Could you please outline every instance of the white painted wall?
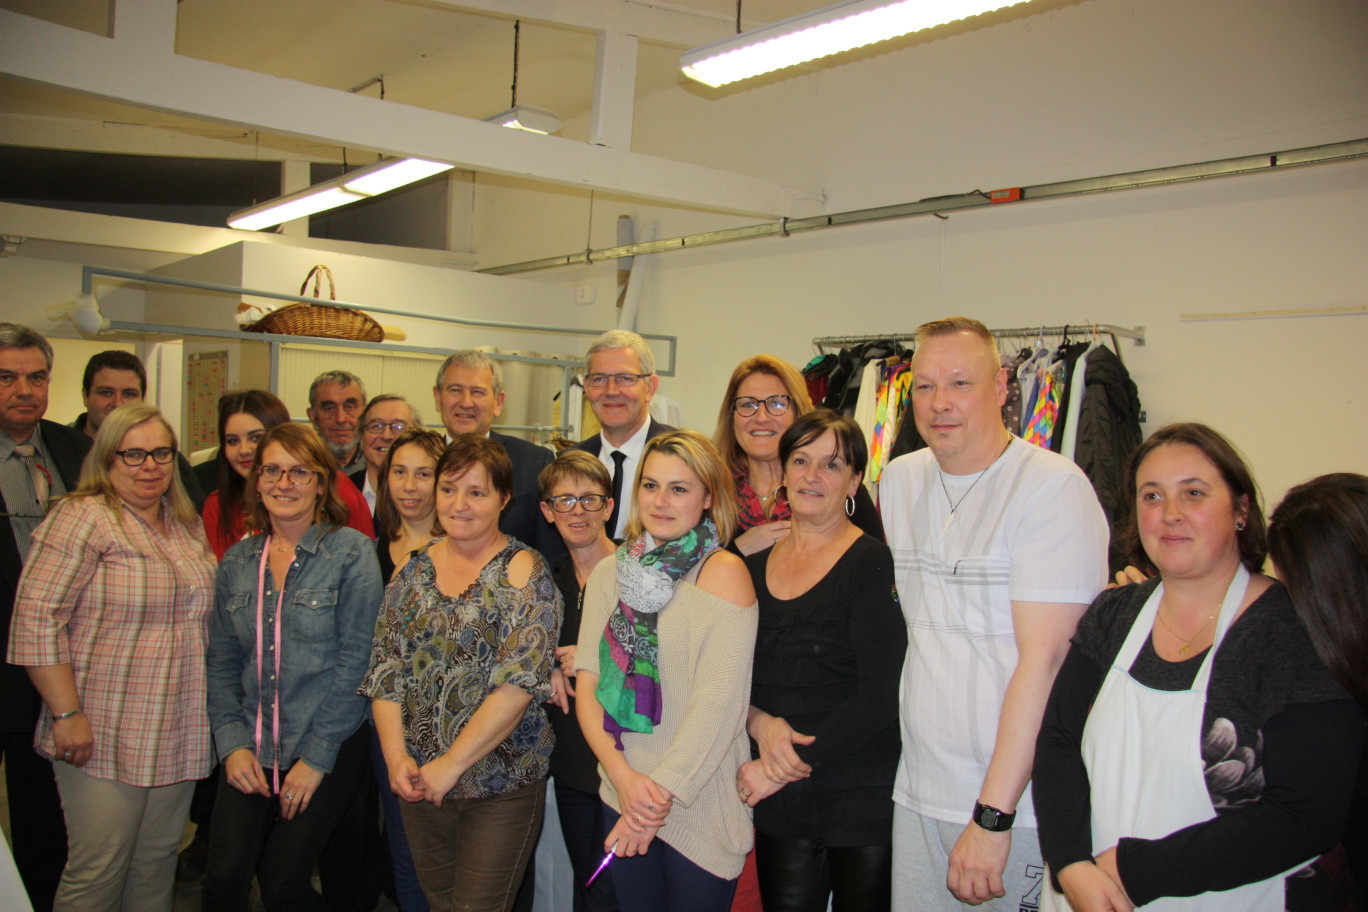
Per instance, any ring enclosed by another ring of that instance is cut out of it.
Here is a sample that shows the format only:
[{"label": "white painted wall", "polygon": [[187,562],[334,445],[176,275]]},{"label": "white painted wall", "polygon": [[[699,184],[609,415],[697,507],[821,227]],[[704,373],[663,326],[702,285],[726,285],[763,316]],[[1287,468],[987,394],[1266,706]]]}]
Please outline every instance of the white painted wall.
[{"label": "white painted wall", "polygon": [[[1154,428],[1174,420],[1205,420],[1228,434],[1248,455],[1271,503],[1302,477],[1334,469],[1368,471],[1368,315],[1187,323],[1184,313],[1368,305],[1368,162],[959,213],[944,222],[927,218],[660,255],[651,264],[638,328],[680,335],[681,377],[662,381],[661,391],[683,402],[687,424],[711,432],[729,370],[746,355],[767,350],[801,365],[813,354],[812,337],[845,333],[907,331],[926,318],[966,312],[993,326],[1090,321],[1147,326],[1146,347],[1122,346]],[[633,149],[825,188],[832,212],[902,202],[930,196],[1099,175],[1368,137],[1368,5],[1358,0],[1211,0],[1091,0],[859,59],[836,67],[722,92],[687,86],[638,100]],[[616,215],[630,214],[665,237],[737,225],[734,219],[595,198],[590,233],[588,195],[481,177],[476,187],[477,251],[482,266],[552,255],[612,245]],[[533,274],[545,282],[598,285],[597,310],[611,313],[612,263]]]}]

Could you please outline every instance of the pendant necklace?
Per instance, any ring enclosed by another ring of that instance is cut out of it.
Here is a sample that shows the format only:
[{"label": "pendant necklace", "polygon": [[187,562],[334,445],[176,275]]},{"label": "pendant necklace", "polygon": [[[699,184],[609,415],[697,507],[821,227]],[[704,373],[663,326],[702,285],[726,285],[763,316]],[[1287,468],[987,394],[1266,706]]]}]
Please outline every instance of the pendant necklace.
[{"label": "pendant necklace", "polygon": [[978,474],[958,501],[952,500],[944,479],[946,473],[938,469],[938,477],[950,508],[950,512],[943,523],[940,532],[940,537],[943,538],[954,520],[957,509],[962,504],[985,474],[999,461],[1010,445],[1012,439],[1009,434],[1007,443],[993,461]]},{"label": "pendant necklace", "polygon": [[1179,649],[1177,653],[1180,657],[1186,655],[1190,650],[1194,641],[1206,630],[1208,626],[1216,616],[1216,613],[1212,613],[1195,633],[1190,637],[1185,639],[1174,630],[1164,619],[1161,612],[1156,611],[1156,616],[1160,622],[1176,639],[1180,640],[1183,644]]}]

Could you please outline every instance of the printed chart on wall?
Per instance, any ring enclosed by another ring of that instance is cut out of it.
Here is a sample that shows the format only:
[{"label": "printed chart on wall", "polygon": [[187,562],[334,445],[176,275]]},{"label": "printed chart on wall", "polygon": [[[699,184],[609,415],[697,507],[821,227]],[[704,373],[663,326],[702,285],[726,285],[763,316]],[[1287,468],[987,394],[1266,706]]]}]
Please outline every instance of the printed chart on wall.
[{"label": "printed chart on wall", "polygon": [[217,417],[218,399],[227,390],[228,354],[227,350],[193,353],[187,358],[186,371],[186,407],[187,421],[184,448],[188,452],[217,446]]}]

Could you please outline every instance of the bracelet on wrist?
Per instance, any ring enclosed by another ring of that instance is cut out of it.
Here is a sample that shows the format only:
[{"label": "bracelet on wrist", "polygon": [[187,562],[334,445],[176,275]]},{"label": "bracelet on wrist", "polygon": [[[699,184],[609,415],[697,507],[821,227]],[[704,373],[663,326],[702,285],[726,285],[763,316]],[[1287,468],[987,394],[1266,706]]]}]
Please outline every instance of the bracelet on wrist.
[{"label": "bracelet on wrist", "polygon": [[63,713],[54,715],[53,718],[54,722],[64,720],[80,714],[84,711],[78,707],[79,708]]}]

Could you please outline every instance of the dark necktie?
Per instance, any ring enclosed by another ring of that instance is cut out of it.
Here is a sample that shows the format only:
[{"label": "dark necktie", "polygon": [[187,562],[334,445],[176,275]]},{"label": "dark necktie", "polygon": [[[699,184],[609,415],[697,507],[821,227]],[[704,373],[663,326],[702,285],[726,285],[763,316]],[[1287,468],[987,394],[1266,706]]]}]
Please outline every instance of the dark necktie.
[{"label": "dark necktie", "polygon": [[622,493],[624,478],[624,465],[627,455],[621,451],[615,451],[611,454],[614,464],[614,468],[612,484],[612,494],[614,502],[614,506],[607,523],[606,530],[610,538],[617,538],[617,525],[622,503]]},{"label": "dark necktie", "polygon": [[29,473],[33,486],[38,510],[39,518],[46,512],[49,502],[50,494],[50,481],[45,467],[38,462],[35,447],[30,444],[15,445],[14,452],[22,461]]}]

